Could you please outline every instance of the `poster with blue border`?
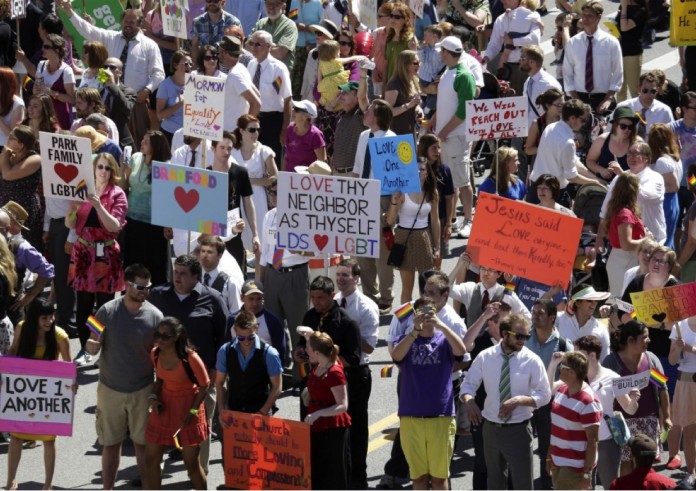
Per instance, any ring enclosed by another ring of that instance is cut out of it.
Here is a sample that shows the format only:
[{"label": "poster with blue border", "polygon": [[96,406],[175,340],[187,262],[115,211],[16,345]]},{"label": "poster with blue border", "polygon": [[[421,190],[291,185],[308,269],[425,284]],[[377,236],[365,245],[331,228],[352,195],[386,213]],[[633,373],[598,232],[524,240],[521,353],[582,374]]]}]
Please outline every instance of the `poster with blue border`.
[{"label": "poster with blue border", "polygon": [[228,174],[226,173],[169,164],[154,161],[152,165],[152,224],[221,236],[227,235]]},{"label": "poster with blue border", "polygon": [[416,158],[415,144],[413,135],[400,135],[387,137],[376,137],[368,139],[368,145],[374,177],[381,182],[381,195],[390,195],[397,191],[404,193],[416,193],[421,191]]}]

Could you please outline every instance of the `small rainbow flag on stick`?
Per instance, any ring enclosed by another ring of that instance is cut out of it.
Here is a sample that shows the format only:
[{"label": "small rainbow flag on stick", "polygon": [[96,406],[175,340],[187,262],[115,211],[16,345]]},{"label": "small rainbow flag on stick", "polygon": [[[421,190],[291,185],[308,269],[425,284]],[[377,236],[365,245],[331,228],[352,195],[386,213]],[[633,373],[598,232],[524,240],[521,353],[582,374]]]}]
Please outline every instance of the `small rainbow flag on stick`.
[{"label": "small rainbow flag on stick", "polygon": [[392,374],[394,365],[387,365],[381,369],[381,378],[388,378],[392,377]]},{"label": "small rainbow flag on stick", "polygon": [[666,376],[655,369],[650,369],[650,382],[661,388],[665,386],[668,380]]},{"label": "small rainbow flag on stick", "polygon": [[407,318],[414,313],[413,305],[409,302],[401,307],[397,310],[395,311],[394,315],[401,321],[405,320]]},{"label": "small rainbow flag on stick", "polygon": [[82,180],[77,184],[76,189],[76,194],[86,193],[87,191],[87,185],[85,181],[86,180]]},{"label": "small rainbow flag on stick", "polygon": [[298,13],[299,13],[297,8],[296,8],[294,9],[293,9],[289,12],[288,17],[289,18],[292,20],[296,20],[298,17]]},{"label": "small rainbow flag on stick", "polygon": [[513,283],[508,282],[507,284],[506,282],[504,294],[507,295],[511,295],[514,293],[516,285]]},{"label": "small rainbow flag on stick", "polygon": [[87,320],[86,324],[89,329],[98,337],[103,333],[104,329],[104,325],[99,322],[94,316],[90,315]]},{"label": "small rainbow flag on stick", "polygon": [[691,174],[688,178],[688,184],[692,186],[692,187],[696,187],[696,176],[692,175]]},{"label": "small rainbow flag on stick", "polygon": [[282,88],[283,82],[280,76],[276,78],[272,84],[272,85],[278,94]]},{"label": "small rainbow flag on stick", "polygon": [[638,311],[634,310],[629,314],[630,318],[635,320],[637,317],[637,312]]},{"label": "small rainbow flag on stick", "polygon": [[305,378],[308,376],[309,372],[309,364],[307,363],[301,363],[299,366],[299,371],[301,378]]}]

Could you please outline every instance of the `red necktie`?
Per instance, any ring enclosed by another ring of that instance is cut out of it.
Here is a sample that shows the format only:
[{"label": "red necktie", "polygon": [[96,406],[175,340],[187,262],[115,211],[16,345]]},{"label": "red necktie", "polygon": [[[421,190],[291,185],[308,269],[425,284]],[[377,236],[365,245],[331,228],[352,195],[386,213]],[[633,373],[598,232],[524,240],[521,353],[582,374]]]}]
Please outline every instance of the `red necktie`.
[{"label": "red necktie", "polygon": [[594,90],[593,73],[593,46],[592,42],[593,38],[592,36],[587,36],[588,41],[588,45],[586,55],[585,78],[585,91],[589,94]]}]

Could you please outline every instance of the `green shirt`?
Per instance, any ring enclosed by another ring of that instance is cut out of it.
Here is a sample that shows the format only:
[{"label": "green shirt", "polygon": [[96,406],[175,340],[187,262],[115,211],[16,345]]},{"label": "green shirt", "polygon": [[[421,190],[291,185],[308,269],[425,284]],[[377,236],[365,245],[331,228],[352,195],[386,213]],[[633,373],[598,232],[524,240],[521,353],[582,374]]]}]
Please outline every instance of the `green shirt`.
[{"label": "green shirt", "polygon": [[265,31],[270,33],[275,45],[284,47],[288,49],[287,55],[280,60],[287,66],[289,71],[292,72],[295,56],[295,48],[298,38],[298,32],[296,23],[283,14],[274,23],[267,17],[260,19],[257,23],[253,31]]}]

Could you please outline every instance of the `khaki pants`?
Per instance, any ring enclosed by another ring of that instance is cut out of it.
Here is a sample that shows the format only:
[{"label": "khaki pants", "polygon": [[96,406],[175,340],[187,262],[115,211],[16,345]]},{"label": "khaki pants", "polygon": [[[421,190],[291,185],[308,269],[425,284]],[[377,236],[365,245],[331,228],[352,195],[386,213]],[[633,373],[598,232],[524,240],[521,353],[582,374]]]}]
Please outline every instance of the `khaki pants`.
[{"label": "khaki pants", "polygon": [[573,471],[565,467],[554,467],[552,470],[552,480],[554,489],[575,490],[586,489],[583,477],[583,473]]},{"label": "khaki pants", "polygon": [[[375,301],[380,305],[392,305],[393,297],[394,271],[392,267],[386,264],[389,256],[389,251],[386,246],[383,235],[380,233],[380,255],[378,259],[372,258],[360,257],[356,258],[361,268],[361,280],[363,293]],[[390,206],[391,196],[387,195],[381,197],[380,201],[381,215],[387,212]]]},{"label": "khaki pants", "polygon": [[641,55],[623,57],[624,76],[623,83],[617,96],[617,101],[621,102],[629,98],[628,93],[630,89],[630,97],[633,98],[638,96],[640,74],[642,65],[643,55]]}]

